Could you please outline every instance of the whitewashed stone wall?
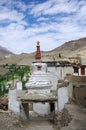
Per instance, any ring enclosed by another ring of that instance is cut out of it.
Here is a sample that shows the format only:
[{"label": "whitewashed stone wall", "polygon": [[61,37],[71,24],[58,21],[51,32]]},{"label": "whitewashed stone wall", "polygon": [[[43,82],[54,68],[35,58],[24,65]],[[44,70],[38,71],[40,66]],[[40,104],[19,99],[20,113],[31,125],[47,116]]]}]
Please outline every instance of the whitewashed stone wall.
[{"label": "whitewashed stone wall", "polygon": [[22,82],[20,81],[16,83],[16,86],[17,90],[22,90]]},{"label": "whitewashed stone wall", "polygon": [[47,70],[47,64],[45,63],[34,63],[31,65],[32,71],[33,72],[34,72],[38,71],[37,66],[42,66],[41,70],[42,72],[46,72]]},{"label": "whitewashed stone wall", "polygon": [[58,81],[58,80],[63,79],[65,78],[63,77],[65,77],[67,73],[73,74],[73,68],[69,66],[67,67],[48,67],[48,71],[50,72],[51,76],[51,80],[53,83],[53,88],[52,86],[51,90],[56,90],[57,85]]},{"label": "whitewashed stone wall", "polygon": [[50,107],[49,103],[41,104],[43,103],[34,103],[33,106],[33,110],[39,114],[44,115],[51,113],[50,112]]},{"label": "whitewashed stone wall", "polygon": [[32,89],[34,90],[30,89],[28,91],[29,94],[36,94],[34,93],[39,94],[44,94],[45,95],[50,94],[50,89]]},{"label": "whitewashed stone wall", "polygon": [[[70,66],[66,67],[48,67],[48,71],[57,77],[53,79],[54,86],[54,90],[56,88],[58,80],[60,79],[64,79],[64,77],[65,77],[67,73],[73,74],[73,68]],[[65,103],[69,102],[68,101],[68,98],[72,96],[71,93],[72,95],[71,91],[72,93],[72,88],[67,88],[63,86],[62,88],[59,88],[57,94],[58,92],[57,96],[58,94],[58,103],[55,105],[57,108],[56,107],[57,111],[62,111],[62,110],[64,107]]]},{"label": "whitewashed stone wall", "polygon": [[59,88],[58,91],[58,111],[62,111],[64,107],[64,106],[68,101],[68,88],[66,87],[61,87],[63,88]]},{"label": "whitewashed stone wall", "polygon": [[64,79],[64,77],[65,77],[67,73],[73,74],[73,68],[69,66],[67,67],[57,67],[57,74],[59,72],[60,79]]},{"label": "whitewashed stone wall", "polygon": [[14,90],[9,90],[8,97],[9,95],[8,100],[9,98],[8,105],[8,109],[17,114],[18,113],[19,115],[20,111],[20,104],[17,100],[17,94],[16,96],[17,92],[16,94],[16,89]]},{"label": "whitewashed stone wall", "polygon": [[73,74],[73,67],[69,66],[65,67],[48,67],[48,71],[52,72],[52,74],[54,74],[57,78],[57,80],[61,79],[65,79],[63,78],[65,77],[67,73]]},{"label": "whitewashed stone wall", "polygon": [[49,76],[51,81],[52,81],[53,85],[51,88],[51,90],[56,90],[57,88],[57,80],[58,78],[57,71],[56,67],[48,67]]}]

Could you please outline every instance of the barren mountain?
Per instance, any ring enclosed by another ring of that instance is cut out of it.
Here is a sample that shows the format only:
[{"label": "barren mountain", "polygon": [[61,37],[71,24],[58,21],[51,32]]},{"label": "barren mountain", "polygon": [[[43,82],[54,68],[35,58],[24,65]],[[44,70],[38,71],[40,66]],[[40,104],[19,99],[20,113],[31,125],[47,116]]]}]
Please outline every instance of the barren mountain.
[{"label": "barren mountain", "polygon": [[34,60],[34,56],[35,54],[34,53],[28,54],[25,53],[17,55],[12,55],[9,57],[4,58],[6,59],[0,60],[0,65],[5,64],[21,64],[24,65],[22,64],[26,65],[26,64],[30,65]]},{"label": "barren mountain", "polygon": [[[60,54],[63,56],[61,57],[67,58],[71,57],[74,56],[72,57],[80,56],[83,60],[84,61],[86,62],[86,57],[85,59],[86,55],[86,38],[82,38],[80,39],[67,42],[51,51],[46,52],[42,52],[42,59],[43,61],[47,61],[58,60],[58,55]],[[16,64],[14,63],[19,64],[26,64],[30,65],[35,59],[35,52],[33,53],[28,54],[24,53],[19,55],[11,55],[10,57],[6,57],[4,60],[0,60],[0,64],[7,64],[5,63],[12,64]],[[10,54],[12,54],[8,51],[3,55]],[[4,54],[4,49],[3,52]],[[41,49],[42,51],[42,48]]]},{"label": "barren mountain", "polygon": [[5,48],[5,47],[0,46],[0,59],[4,59],[6,57],[10,57],[8,56],[13,55],[13,53]]},{"label": "barren mountain", "polygon": [[50,60],[58,60],[59,58],[58,59],[59,55],[60,54],[63,58],[76,57],[78,56],[82,58],[82,60],[86,62],[86,57],[85,59],[86,55],[86,38],[80,38],[82,39],[74,40],[67,42],[60,46],[50,51],[43,53],[43,57],[45,60],[45,56],[47,61],[47,59]]},{"label": "barren mountain", "polygon": [[51,51],[66,51],[64,50],[68,51],[66,50],[70,51],[74,51],[83,47],[86,47],[86,38],[81,38],[81,39],[70,41],[65,43],[59,47],[58,47]]},{"label": "barren mountain", "polygon": [[73,55],[75,51],[81,50],[81,52],[83,47],[83,50],[86,46],[86,38],[80,38],[82,39],[74,40],[67,42],[60,46],[54,49],[50,52],[52,54],[61,53],[65,56],[69,56],[67,55],[72,56]]}]

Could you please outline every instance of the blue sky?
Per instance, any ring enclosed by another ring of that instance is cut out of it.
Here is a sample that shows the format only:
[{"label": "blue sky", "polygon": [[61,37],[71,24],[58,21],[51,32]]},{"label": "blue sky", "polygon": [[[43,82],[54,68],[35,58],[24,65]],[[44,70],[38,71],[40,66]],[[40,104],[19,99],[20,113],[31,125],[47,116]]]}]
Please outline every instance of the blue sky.
[{"label": "blue sky", "polygon": [[35,51],[36,41],[40,41],[41,46],[41,50],[47,51],[59,46],[68,41],[78,39],[84,37],[86,37],[86,0],[0,0],[0,45],[4,47],[5,47],[13,52],[18,54],[23,52],[28,53]]}]

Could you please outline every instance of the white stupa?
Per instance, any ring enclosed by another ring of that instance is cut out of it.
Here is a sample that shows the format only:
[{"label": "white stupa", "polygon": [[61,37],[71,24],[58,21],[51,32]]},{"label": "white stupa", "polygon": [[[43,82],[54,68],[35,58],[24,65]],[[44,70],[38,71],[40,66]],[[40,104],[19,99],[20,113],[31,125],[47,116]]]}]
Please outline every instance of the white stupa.
[{"label": "white stupa", "polygon": [[38,113],[41,114],[49,114],[50,112],[50,102],[48,101],[52,101],[52,102],[56,100],[56,95],[52,93],[51,89],[53,86],[53,79],[51,75],[51,73],[47,72],[47,65],[46,63],[42,63],[41,60],[41,55],[39,42],[37,42],[36,60],[36,62],[31,65],[32,69],[32,73],[30,77],[28,83],[27,81],[26,86],[28,90],[28,94],[32,96],[33,100],[34,98],[37,99],[39,101],[46,101],[43,103],[39,102],[37,103],[33,103],[33,110]]}]

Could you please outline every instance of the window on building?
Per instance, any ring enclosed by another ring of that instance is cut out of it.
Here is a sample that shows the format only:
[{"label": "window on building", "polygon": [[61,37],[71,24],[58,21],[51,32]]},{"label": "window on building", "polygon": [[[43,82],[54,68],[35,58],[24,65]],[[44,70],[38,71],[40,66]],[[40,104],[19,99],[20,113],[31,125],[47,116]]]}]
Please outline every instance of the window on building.
[{"label": "window on building", "polygon": [[55,103],[50,103],[50,112],[56,111],[55,110]]},{"label": "window on building", "polygon": [[85,67],[81,67],[81,75],[85,75]]},{"label": "window on building", "polygon": [[78,73],[78,68],[76,67],[74,67],[74,73]]}]

